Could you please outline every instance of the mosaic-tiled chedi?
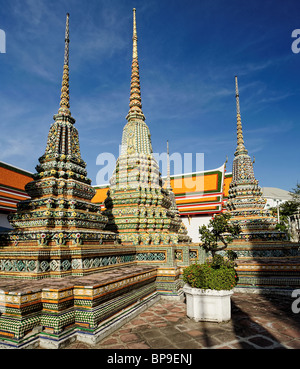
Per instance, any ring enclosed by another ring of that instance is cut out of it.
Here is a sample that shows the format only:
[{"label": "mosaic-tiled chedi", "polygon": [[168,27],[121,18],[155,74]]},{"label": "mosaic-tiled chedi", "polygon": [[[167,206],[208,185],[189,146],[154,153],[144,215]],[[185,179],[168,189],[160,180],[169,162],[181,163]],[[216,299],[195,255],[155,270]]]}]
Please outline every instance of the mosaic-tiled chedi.
[{"label": "mosaic-tiled chedi", "polygon": [[234,154],[233,167],[233,176],[229,188],[228,199],[226,207],[233,216],[231,223],[238,223],[241,227],[242,231],[239,238],[246,241],[266,241],[281,240],[286,238],[285,233],[275,230],[277,222],[276,218],[272,216],[270,211],[264,209],[266,203],[266,199],[262,197],[262,191],[254,175],[253,167],[253,163],[244,144],[240,110],[238,84],[237,77],[235,77],[236,89],[237,123],[237,147]]},{"label": "mosaic-tiled chedi", "polygon": [[129,114],[126,116],[127,122],[123,130],[121,154],[117,161],[115,170],[110,181],[110,190],[105,202],[106,214],[110,220],[106,228],[118,232],[123,243],[136,245],[143,244],[147,245],[173,244],[189,241],[189,237],[180,231],[182,223],[179,216],[172,209],[172,203],[171,189],[163,189],[158,164],[153,155],[150,133],[149,129],[145,121],[145,117],[142,111],[137,44],[136,19],[134,8],[133,15],[133,47],[130,104]]},{"label": "mosaic-tiled chedi", "polygon": [[127,123],[123,130],[121,153],[117,160],[115,170],[110,181],[110,188],[105,203],[105,213],[108,217],[109,221],[106,229],[116,231],[121,239],[124,246],[135,245],[137,252],[137,261],[141,263],[151,263],[158,267],[157,288],[163,294],[176,296],[180,289],[181,283],[180,276],[182,267],[189,265],[191,261],[199,260],[202,254],[199,245],[193,245],[182,224],[171,187],[164,188],[160,174],[158,164],[153,155],[150,133],[142,109],[137,45],[136,14],[134,8],[133,13],[133,47],[131,85],[129,111],[126,117]]},{"label": "mosaic-tiled chedi", "polygon": [[237,146],[233,163],[233,177],[229,188],[228,201],[225,207],[232,214],[231,222],[240,225],[241,229],[240,235],[235,238],[233,242],[228,248],[234,250],[238,256],[239,287],[246,286],[265,287],[274,289],[291,288],[299,283],[297,275],[300,268],[298,245],[288,242],[286,233],[276,230],[277,219],[271,215],[269,210],[264,209],[266,201],[262,196],[262,191],[254,175],[253,167],[253,163],[244,144],[240,110],[238,84],[237,77],[235,77],[237,117]]},{"label": "mosaic-tiled chedi", "polygon": [[50,276],[62,276],[71,273],[77,275],[97,270],[101,263],[95,259],[98,249],[107,245],[113,245],[116,240],[116,234],[104,230],[108,219],[100,211],[100,207],[90,202],[96,192],[91,185],[91,180],[87,178],[86,164],[81,157],[79,143],[78,132],[74,125],[76,120],[71,116],[69,100],[69,15],[67,15],[65,39],[65,48],[60,107],[50,128],[45,154],[40,157],[34,176],[34,180],[26,185],[25,189],[31,199],[18,202],[17,212],[8,218],[15,230],[0,236],[1,245],[6,246],[0,249],[0,276],[9,276],[39,278]]}]

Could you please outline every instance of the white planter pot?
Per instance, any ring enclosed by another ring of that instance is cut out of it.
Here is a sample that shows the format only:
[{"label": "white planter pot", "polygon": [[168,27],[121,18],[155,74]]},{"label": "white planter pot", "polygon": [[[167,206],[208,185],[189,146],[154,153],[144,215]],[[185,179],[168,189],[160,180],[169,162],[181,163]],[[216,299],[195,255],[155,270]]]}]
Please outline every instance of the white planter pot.
[{"label": "white planter pot", "polygon": [[207,321],[218,322],[229,321],[231,318],[231,295],[234,293],[230,290],[224,290],[218,291],[214,290],[193,288],[188,284],[184,284],[183,290],[186,296],[187,314],[188,317],[197,321]]}]

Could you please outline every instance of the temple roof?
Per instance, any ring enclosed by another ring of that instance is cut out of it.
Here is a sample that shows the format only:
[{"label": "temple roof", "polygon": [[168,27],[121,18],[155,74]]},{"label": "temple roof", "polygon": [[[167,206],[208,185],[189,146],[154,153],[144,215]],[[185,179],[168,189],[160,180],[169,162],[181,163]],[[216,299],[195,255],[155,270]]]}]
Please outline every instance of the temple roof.
[{"label": "temple roof", "polygon": [[[226,172],[225,165],[222,165],[221,167],[211,170],[182,174],[170,176],[170,184],[175,196],[177,206],[181,215],[199,215],[220,212],[222,209],[222,203],[227,200],[229,185],[232,179],[232,174]],[[104,203],[109,186],[107,183],[106,184],[94,186],[96,193],[92,201],[99,204],[104,208]],[[167,185],[167,176],[161,178],[165,181],[164,186],[165,188]]]},{"label": "temple roof", "polygon": [[[194,183],[191,181],[201,181],[204,175],[204,190],[202,194],[196,194],[196,184],[190,188],[183,186],[176,188],[175,195],[177,205],[181,215],[207,214],[221,211],[220,204],[227,201],[229,186],[232,180],[232,173],[224,171],[222,166],[218,168],[201,172],[182,174],[186,185]],[[24,189],[25,185],[32,180],[33,174],[29,172],[9,164],[0,161],[0,212],[8,212],[15,211],[17,202],[29,198]],[[262,187],[263,195],[266,198],[278,198],[282,200],[291,200],[290,193],[285,190],[273,187]],[[96,193],[92,200],[93,203],[100,204],[103,209],[104,207],[103,203],[106,197],[110,185],[107,184],[93,186],[96,191]],[[179,183],[179,179],[181,175],[170,176],[171,187]],[[223,181],[223,194],[220,196],[221,189],[220,185]],[[162,177],[165,181],[168,177]]]},{"label": "temple roof", "polygon": [[24,170],[6,163],[0,161],[0,212],[8,212],[15,211],[17,207],[17,203],[21,200],[29,199],[29,197],[25,191],[25,186],[28,182],[32,181],[33,174]]}]

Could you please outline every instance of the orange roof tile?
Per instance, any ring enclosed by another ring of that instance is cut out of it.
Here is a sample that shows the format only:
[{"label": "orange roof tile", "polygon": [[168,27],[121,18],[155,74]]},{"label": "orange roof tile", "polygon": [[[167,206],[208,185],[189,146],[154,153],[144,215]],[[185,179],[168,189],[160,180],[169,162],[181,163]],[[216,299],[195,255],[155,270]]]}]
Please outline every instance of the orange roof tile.
[{"label": "orange roof tile", "polygon": [[28,182],[32,180],[32,176],[30,173],[20,170],[19,169],[1,162],[0,163],[0,184],[6,186],[24,191],[25,187],[25,186]]},{"label": "orange roof tile", "polygon": [[103,204],[103,203],[107,196],[107,192],[109,188],[108,184],[106,187],[95,187],[96,191],[96,193],[92,200],[90,200],[94,203]]}]

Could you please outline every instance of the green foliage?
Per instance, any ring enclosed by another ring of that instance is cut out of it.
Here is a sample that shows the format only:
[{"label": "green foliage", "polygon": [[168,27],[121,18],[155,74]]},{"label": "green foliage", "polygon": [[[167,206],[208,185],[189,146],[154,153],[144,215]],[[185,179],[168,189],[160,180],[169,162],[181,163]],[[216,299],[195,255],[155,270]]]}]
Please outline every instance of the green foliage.
[{"label": "green foliage", "polygon": [[[211,252],[214,257],[216,252],[225,249],[233,240],[234,236],[240,234],[241,230],[239,225],[232,225],[230,222],[231,215],[228,213],[221,213],[215,215],[209,222],[208,226],[204,225],[199,227],[199,231],[201,238],[202,245],[205,250]],[[224,245],[220,247],[220,241]]]},{"label": "green foliage", "polygon": [[280,223],[277,223],[275,229],[280,231],[283,232],[288,233],[289,230],[287,220],[282,220],[280,216]]},{"label": "green foliage", "polygon": [[299,206],[300,204],[300,184],[298,183],[297,182],[296,188],[293,189],[291,193],[292,193],[293,202],[296,202]]},{"label": "green foliage", "polygon": [[[299,205],[300,204],[294,201],[287,201],[282,204],[281,204],[279,208],[280,212],[280,217],[286,217],[291,215],[297,211]],[[277,213],[277,208],[276,210],[276,215]]]},{"label": "green foliage", "polygon": [[224,263],[224,259],[223,256],[219,255],[220,254],[215,254],[210,264],[213,268],[217,269],[221,267]]},{"label": "green foliage", "polygon": [[238,257],[237,253],[232,250],[226,250],[226,255],[230,261],[234,262],[234,259],[235,261]]},{"label": "green foliage", "polygon": [[[279,205],[279,222],[276,226],[277,231],[278,230],[286,233],[289,238],[290,236],[289,221],[289,217],[295,213],[298,209],[300,206],[300,184],[298,183],[297,182],[297,187],[291,192],[292,198],[292,200],[287,201]],[[278,211],[277,207],[270,208],[270,212],[271,211],[273,216],[278,217],[277,213]]]},{"label": "green foliage", "polygon": [[207,260],[204,264],[193,264],[183,270],[183,281],[187,283],[194,288],[206,289],[219,290],[229,290],[233,289],[236,285],[238,281],[238,277],[236,271],[234,267],[235,265],[234,260],[229,259],[217,254],[216,253],[211,260]]}]

